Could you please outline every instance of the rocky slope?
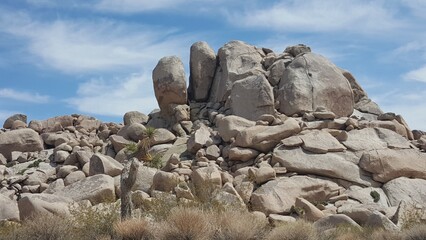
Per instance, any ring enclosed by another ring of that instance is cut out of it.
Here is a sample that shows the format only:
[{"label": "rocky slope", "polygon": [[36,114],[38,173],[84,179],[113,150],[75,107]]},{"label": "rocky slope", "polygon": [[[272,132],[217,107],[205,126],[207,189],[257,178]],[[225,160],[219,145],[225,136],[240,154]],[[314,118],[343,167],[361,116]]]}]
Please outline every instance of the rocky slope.
[{"label": "rocky slope", "polygon": [[[290,46],[282,53],[275,53],[269,49],[252,46],[240,41],[232,41],[220,48],[217,55],[205,42],[197,42],[191,47],[189,85],[187,89],[183,64],[177,56],[161,58],[153,72],[153,86],[160,109],[146,115],[137,111],[125,113],[122,124],[101,122],[91,117],[76,115],[56,117],[41,121],[33,120],[27,124],[27,116],[20,114],[14,115],[6,120],[0,133],[0,220],[20,221],[38,213],[67,213],[70,203],[84,201],[93,205],[118,199],[120,195],[120,176],[127,161],[133,156],[138,156],[143,163],[138,165],[134,186],[128,186],[133,202],[159,197],[165,192],[178,201],[190,201],[201,197],[204,189],[210,189],[209,197],[220,204],[245,207],[269,218],[270,222],[295,220],[298,216],[323,224],[347,223],[383,227],[390,230],[400,229],[405,211],[410,211],[410,206],[421,212],[426,208],[426,137],[422,131],[411,131],[401,115],[383,112],[368,96],[350,72],[339,68],[323,56],[311,52],[310,48],[304,45]],[[148,137],[146,132],[150,132],[146,155],[140,155],[141,147]],[[154,159],[160,161],[161,169],[152,168]]]}]

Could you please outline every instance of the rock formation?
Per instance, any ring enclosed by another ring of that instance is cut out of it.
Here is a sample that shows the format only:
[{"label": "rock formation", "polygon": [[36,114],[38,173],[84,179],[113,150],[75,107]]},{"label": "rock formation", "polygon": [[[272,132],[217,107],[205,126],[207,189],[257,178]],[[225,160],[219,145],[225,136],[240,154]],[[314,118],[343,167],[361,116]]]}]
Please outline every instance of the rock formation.
[{"label": "rock formation", "polygon": [[[273,222],[283,219],[303,218],[320,226],[336,226],[343,222],[357,227],[364,225],[381,226],[391,230],[400,229],[403,211],[409,211],[410,202],[418,209],[426,209],[426,133],[416,130],[412,132],[402,116],[392,113],[384,113],[368,96],[350,72],[339,68],[324,57],[314,53],[305,45],[290,46],[282,53],[275,53],[269,49],[252,46],[240,41],[232,41],[221,47],[216,55],[206,42],[197,42],[191,48],[189,85],[187,89],[183,64],[178,57],[166,57],[161,59],[153,71],[153,86],[160,109],[147,115],[134,111],[124,114],[123,123],[103,123],[93,118],[81,115],[61,116],[41,121],[33,120],[26,126],[27,116],[16,114],[7,119],[0,134],[0,220],[18,221],[38,213],[67,214],[69,202],[87,201],[94,205],[124,197],[123,211],[125,216],[131,212],[131,206],[137,208],[147,199],[154,199],[165,194],[175,201],[190,201],[207,198],[220,204],[243,207],[262,212]],[[128,160],[135,156],[139,158],[141,164],[129,164]]]}]

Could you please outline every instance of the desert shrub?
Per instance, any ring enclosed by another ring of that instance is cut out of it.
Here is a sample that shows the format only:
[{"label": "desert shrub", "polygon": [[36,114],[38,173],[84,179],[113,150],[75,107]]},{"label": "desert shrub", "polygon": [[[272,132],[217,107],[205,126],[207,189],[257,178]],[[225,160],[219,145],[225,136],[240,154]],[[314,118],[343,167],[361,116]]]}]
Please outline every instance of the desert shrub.
[{"label": "desert shrub", "polygon": [[162,234],[161,239],[180,240],[207,240],[211,238],[213,232],[210,224],[210,220],[207,214],[203,211],[199,209],[191,208],[186,208],[180,207],[172,210],[170,214],[166,220],[164,224],[164,228]]},{"label": "desert shrub", "polygon": [[380,194],[376,191],[374,190],[370,192],[370,196],[372,197],[374,202],[377,203],[380,199]]},{"label": "desert shrub", "polygon": [[38,215],[26,220],[21,225],[13,227],[10,231],[0,235],[0,239],[17,240],[69,240],[76,239],[74,228],[74,222],[65,216],[61,216],[50,214],[46,214],[42,215]]},{"label": "desert shrub", "polygon": [[135,154],[136,153],[138,149],[138,145],[135,143],[130,143],[126,145],[125,148],[127,152],[131,154]]},{"label": "desert shrub", "polygon": [[292,223],[288,223],[280,225],[275,228],[267,235],[266,239],[269,240],[314,240],[318,239],[316,235],[316,230],[311,223],[309,223],[303,220],[299,220],[297,221]]},{"label": "desert shrub", "polygon": [[403,238],[401,239],[408,240],[425,240],[426,238],[426,224],[417,224],[408,229],[405,229],[403,233]]},{"label": "desert shrub", "polygon": [[266,232],[268,223],[265,219],[261,219],[246,211],[229,210],[229,211],[211,213],[213,219],[214,229],[214,235],[211,239],[220,240],[226,240],[231,239],[236,240],[240,240],[261,239]]},{"label": "desert shrub", "polygon": [[162,156],[164,155],[159,154],[155,154],[153,155],[148,152],[142,159],[146,166],[159,169],[163,167]]},{"label": "desert shrub", "polygon": [[142,214],[142,216],[146,217],[151,218],[157,221],[162,221],[166,219],[169,215],[173,208],[177,207],[179,205],[178,204],[175,198],[174,198],[169,195],[164,194],[155,198],[147,199],[142,200],[142,204],[139,206],[141,210]]},{"label": "desert shrub", "polygon": [[114,237],[114,223],[119,220],[119,205],[115,203],[108,203],[106,204],[100,204],[96,206],[89,206],[81,204],[76,207],[70,209],[73,218],[76,223],[76,232],[78,235],[78,239],[97,239],[102,236],[106,237],[107,236]]},{"label": "desert shrub", "polygon": [[132,240],[143,240],[154,239],[154,236],[152,232],[153,230],[151,226],[150,227],[150,223],[143,219],[139,218],[137,219],[131,219],[120,222],[118,222],[114,225],[114,229],[117,237],[121,239]]}]

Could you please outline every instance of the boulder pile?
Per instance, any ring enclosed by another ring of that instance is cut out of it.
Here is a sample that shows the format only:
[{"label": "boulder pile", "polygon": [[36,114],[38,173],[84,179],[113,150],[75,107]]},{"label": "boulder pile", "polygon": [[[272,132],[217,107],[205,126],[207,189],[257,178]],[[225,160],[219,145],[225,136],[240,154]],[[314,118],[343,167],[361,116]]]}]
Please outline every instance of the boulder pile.
[{"label": "boulder pile", "polygon": [[[275,53],[269,49],[252,46],[240,41],[231,41],[220,48],[217,54],[204,42],[196,42],[190,49],[190,74],[188,88],[183,64],[179,58],[174,56],[162,58],[153,71],[153,86],[160,109],[146,115],[136,111],[125,113],[122,123],[104,123],[94,118],[81,115],[62,116],[40,121],[33,120],[27,124],[27,117],[22,114],[13,115],[6,120],[0,133],[0,220],[20,221],[36,213],[67,213],[69,204],[82,201],[92,205],[120,199],[120,176],[130,158],[138,156],[137,172],[133,186],[126,186],[136,207],[144,199],[153,199],[166,194],[176,201],[192,201],[207,198],[221,204],[246,208],[266,217],[273,223],[303,218],[322,226],[338,222],[383,227],[390,230],[399,229],[403,223],[403,214],[411,206],[424,213],[426,208],[426,134],[420,130],[411,131],[401,115],[385,113],[370,99],[351,73],[338,67],[321,55],[313,53],[307,45],[297,45],[286,48],[283,53]],[[140,155],[141,148],[147,151]]]}]

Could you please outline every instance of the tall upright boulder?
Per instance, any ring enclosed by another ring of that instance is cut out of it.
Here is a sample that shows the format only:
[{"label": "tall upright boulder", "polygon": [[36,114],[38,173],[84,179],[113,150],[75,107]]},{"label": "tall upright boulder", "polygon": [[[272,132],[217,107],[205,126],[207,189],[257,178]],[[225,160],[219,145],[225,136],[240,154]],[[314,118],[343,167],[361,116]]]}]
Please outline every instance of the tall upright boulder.
[{"label": "tall upright boulder", "polygon": [[273,89],[263,74],[259,75],[255,75],[247,77],[241,80],[236,81],[233,85],[231,92],[231,109],[233,114],[250,120],[258,120],[259,117],[264,114],[274,114],[274,100]]},{"label": "tall upright boulder", "polygon": [[201,41],[195,43],[191,46],[190,55],[190,73],[188,94],[190,99],[193,100],[202,102],[207,100],[209,96],[210,89],[214,76],[216,68],[216,55],[214,51],[206,42]]},{"label": "tall upright boulder", "polygon": [[338,67],[324,57],[320,55],[312,53],[305,53],[297,56],[284,72],[279,87],[278,98],[280,102],[280,106],[279,111],[287,115],[291,115],[314,111],[319,107],[323,107],[328,111],[335,113],[337,117],[345,117],[352,114],[354,107],[354,102],[352,89],[348,81],[343,75]]},{"label": "tall upright boulder", "polygon": [[169,121],[173,116],[173,111],[172,104],[187,104],[187,89],[186,84],[184,67],[182,62],[179,57],[175,56],[170,56],[161,58],[156,66],[153,71],[152,75],[155,95],[163,117]]},{"label": "tall upright boulder", "polygon": [[231,41],[218,50],[218,65],[210,92],[209,102],[225,102],[229,96],[234,82],[245,78],[252,75],[256,75],[264,72],[261,62],[263,58],[260,50],[253,46],[247,44],[241,41]]}]

